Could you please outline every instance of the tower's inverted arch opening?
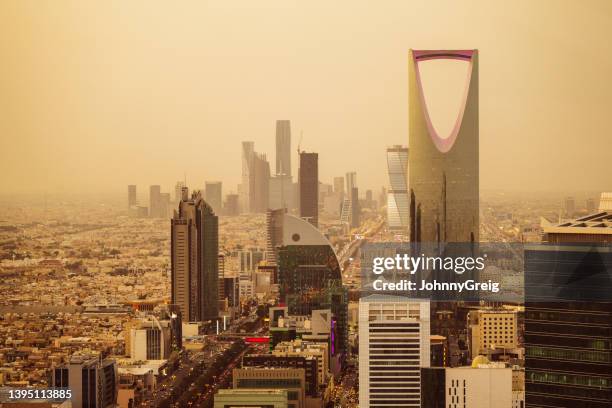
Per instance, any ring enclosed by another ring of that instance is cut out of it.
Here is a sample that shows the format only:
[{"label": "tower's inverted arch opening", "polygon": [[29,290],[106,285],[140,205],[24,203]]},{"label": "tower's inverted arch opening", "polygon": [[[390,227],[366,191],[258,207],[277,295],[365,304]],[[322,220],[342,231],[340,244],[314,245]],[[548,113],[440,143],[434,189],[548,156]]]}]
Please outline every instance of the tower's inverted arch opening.
[{"label": "tower's inverted arch opening", "polygon": [[442,139],[448,139],[451,135],[456,124],[461,121],[462,114],[470,78],[471,67],[469,59],[445,59],[437,58],[417,61],[417,68],[419,72],[423,97],[431,123],[438,137]]}]

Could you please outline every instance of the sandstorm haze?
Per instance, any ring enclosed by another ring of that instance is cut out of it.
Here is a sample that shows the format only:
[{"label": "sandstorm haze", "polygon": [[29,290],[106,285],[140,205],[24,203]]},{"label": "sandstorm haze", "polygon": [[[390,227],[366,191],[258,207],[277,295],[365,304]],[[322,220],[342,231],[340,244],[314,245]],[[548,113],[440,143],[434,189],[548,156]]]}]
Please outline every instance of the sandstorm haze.
[{"label": "sandstorm haze", "polygon": [[[240,180],[240,141],[253,140],[257,151],[267,153],[273,170],[275,119],[292,120],[293,166],[297,166],[295,150],[302,131],[302,150],[319,152],[320,180],[330,183],[334,176],[357,170],[360,189],[377,189],[387,184],[385,150],[388,145],[408,143],[407,49],[479,49],[481,188],[513,191],[598,191],[611,189],[609,160],[612,143],[608,120],[612,107],[612,54],[608,53],[612,29],[612,2],[598,1],[440,2],[306,2],[269,1],[151,2],[8,1],[0,3],[0,194],[28,192],[125,192],[125,184],[138,184],[142,192],[151,184],[160,184],[166,190],[186,174],[189,185],[201,187],[205,180],[223,180],[225,193],[235,189]],[[455,76],[444,73],[448,67],[432,67],[429,93],[432,100],[441,100],[439,115],[453,120],[451,97],[447,104],[445,87],[455,83]]]}]

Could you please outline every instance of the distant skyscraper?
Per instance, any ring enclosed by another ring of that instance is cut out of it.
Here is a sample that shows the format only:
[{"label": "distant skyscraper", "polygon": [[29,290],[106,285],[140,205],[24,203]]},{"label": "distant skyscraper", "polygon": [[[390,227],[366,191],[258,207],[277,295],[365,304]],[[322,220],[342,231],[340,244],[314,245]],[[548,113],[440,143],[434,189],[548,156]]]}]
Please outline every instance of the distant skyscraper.
[{"label": "distant skyscraper", "polygon": [[239,190],[241,211],[247,213],[251,211],[250,197],[254,182],[255,182],[253,174],[253,165],[255,153],[254,148],[254,142],[250,141],[242,141],[242,182]]},{"label": "distant skyscraper", "polygon": [[430,303],[426,300],[414,300],[402,297],[374,295],[359,299],[359,407],[370,408],[382,406],[421,408],[421,380],[420,373],[421,367],[430,367]]},{"label": "distant skyscraper", "polygon": [[253,182],[250,194],[251,212],[258,213],[265,213],[268,209],[270,173],[270,167],[265,154],[255,153],[253,160]]},{"label": "distant skyscraper", "polygon": [[231,216],[235,216],[239,214],[239,195],[237,194],[227,194],[226,196],[224,208],[223,214]]},{"label": "distant skyscraper", "polygon": [[174,203],[177,204],[181,201],[182,197],[182,190],[185,186],[184,182],[180,182],[180,181],[175,184],[175,186]]},{"label": "distant skyscraper", "polygon": [[574,216],[576,210],[576,206],[574,197],[566,197],[564,201],[564,213],[566,217],[570,217]]},{"label": "distant skyscraper", "polygon": [[361,206],[360,206],[358,189],[357,187],[353,187],[350,193],[351,207],[351,211],[350,226],[353,228],[357,228],[360,224],[360,220]]},{"label": "distant skyscraper", "polygon": [[300,217],[308,220],[313,226],[318,227],[318,153],[312,153],[300,152],[299,184],[300,208]]},{"label": "distant skyscraper", "polygon": [[217,213],[221,213],[222,207],[222,182],[218,181],[219,182],[205,182],[205,199],[213,209]]},{"label": "distant skyscraper", "polygon": [[334,187],[334,193],[337,193],[344,194],[344,178],[342,177],[334,177],[333,183]]},{"label": "distant skyscraper", "polygon": [[135,185],[128,185],[128,208],[130,208],[137,205],[137,191],[136,193],[137,186]]},{"label": "distant skyscraper", "polygon": [[387,149],[387,162],[390,188],[388,193],[387,202],[387,218],[389,229],[401,231],[408,233],[410,213],[410,206],[408,192],[408,148],[401,146],[394,146]]},{"label": "distant skyscraper", "polygon": [[218,318],[218,312],[218,219],[211,206],[204,201],[199,192],[193,192],[191,199],[181,201],[171,221],[171,257],[172,275],[171,279],[172,293],[171,303],[179,307],[184,320],[189,321],[203,321]]},{"label": "distant skyscraper", "polygon": [[159,185],[150,185],[149,202],[150,202],[149,209],[149,216],[152,218],[159,218],[163,217],[162,213],[161,195],[161,190]]},{"label": "distant skyscraper", "polygon": [[[409,143],[410,149],[409,172],[409,183],[411,199],[410,210],[410,229],[412,241],[435,242],[477,242],[479,238],[479,134],[478,111],[478,50],[465,50],[455,51],[411,50],[409,60]],[[419,70],[419,63],[434,59],[451,59],[465,61],[469,64],[469,73],[467,89],[456,124],[450,135],[439,135],[433,126],[427,107]]]},{"label": "distant skyscraper", "polygon": [[269,198],[268,207],[272,209],[284,208],[291,209],[293,206],[293,184],[290,176],[276,175],[275,177],[271,177],[269,181]]},{"label": "distant skyscraper", "polygon": [[242,183],[240,186],[239,191],[241,198],[241,206],[243,212],[259,213],[265,213],[268,208],[269,191],[270,167],[265,155],[254,151],[254,142],[246,141],[242,143],[243,147],[242,164]]},{"label": "distant skyscraper", "polygon": [[357,187],[356,172],[347,172],[346,175],[346,191],[349,195],[352,190],[352,188]]},{"label": "distant skyscraper", "polygon": [[276,120],[276,175],[280,175],[291,176],[291,137],[290,120]]},{"label": "distant skyscraper", "polygon": [[54,388],[62,388],[71,390],[72,396],[70,400],[72,408],[112,408],[116,406],[117,402],[118,381],[117,374],[117,366],[115,360],[109,359],[101,360],[97,355],[73,355],[66,364],[56,367],[53,371],[52,383]]}]

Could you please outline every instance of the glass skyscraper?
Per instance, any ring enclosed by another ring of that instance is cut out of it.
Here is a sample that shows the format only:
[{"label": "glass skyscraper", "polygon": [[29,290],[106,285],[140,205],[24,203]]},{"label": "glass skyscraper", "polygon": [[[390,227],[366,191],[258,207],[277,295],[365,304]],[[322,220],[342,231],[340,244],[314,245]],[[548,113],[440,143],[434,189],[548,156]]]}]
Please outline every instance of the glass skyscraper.
[{"label": "glass skyscraper", "polygon": [[[478,50],[411,50],[409,60],[409,143],[410,149],[409,172],[410,202],[410,233],[412,241],[431,242],[477,242],[479,237],[479,154],[478,87]],[[427,107],[418,65],[426,60],[447,59],[464,61],[470,65],[465,97],[453,129],[450,135],[439,135],[433,126]]]}]

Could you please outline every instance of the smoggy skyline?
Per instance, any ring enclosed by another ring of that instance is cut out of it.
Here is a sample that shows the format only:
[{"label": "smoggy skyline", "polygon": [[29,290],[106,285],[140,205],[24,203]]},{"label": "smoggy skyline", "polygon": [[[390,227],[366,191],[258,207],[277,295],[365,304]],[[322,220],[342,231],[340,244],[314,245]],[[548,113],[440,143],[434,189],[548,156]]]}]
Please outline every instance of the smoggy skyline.
[{"label": "smoggy skyline", "polygon": [[[612,33],[612,4],[606,1],[552,1],[491,3],[485,1],[441,2],[398,1],[381,4],[357,1],[325,2],[248,1],[234,2],[219,1],[172,4],[160,2],[1,2],[0,53],[0,193],[85,191],[124,192],[127,184],[137,184],[142,192],[149,184],[160,184],[166,190],[186,174],[188,185],[201,188],[206,180],[222,180],[224,193],[235,191],[241,175],[241,140],[253,140],[257,151],[266,154],[274,172],[276,119],[291,119],[293,174],[297,174],[296,148],[302,131],[301,150],[318,152],[320,180],[327,183],[349,171],[356,171],[360,191],[387,186],[385,148],[395,144],[408,145],[408,49],[480,49],[480,188],[519,191],[599,191],[612,189],[608,160],[612,145],[607,120],[612,107],[612,55],[607,51]],[[431,70],[430,80],[431,100],[442,100],[439,115],[453,120],[451,94],[461,76],[449,75],[440,67]]]}]

